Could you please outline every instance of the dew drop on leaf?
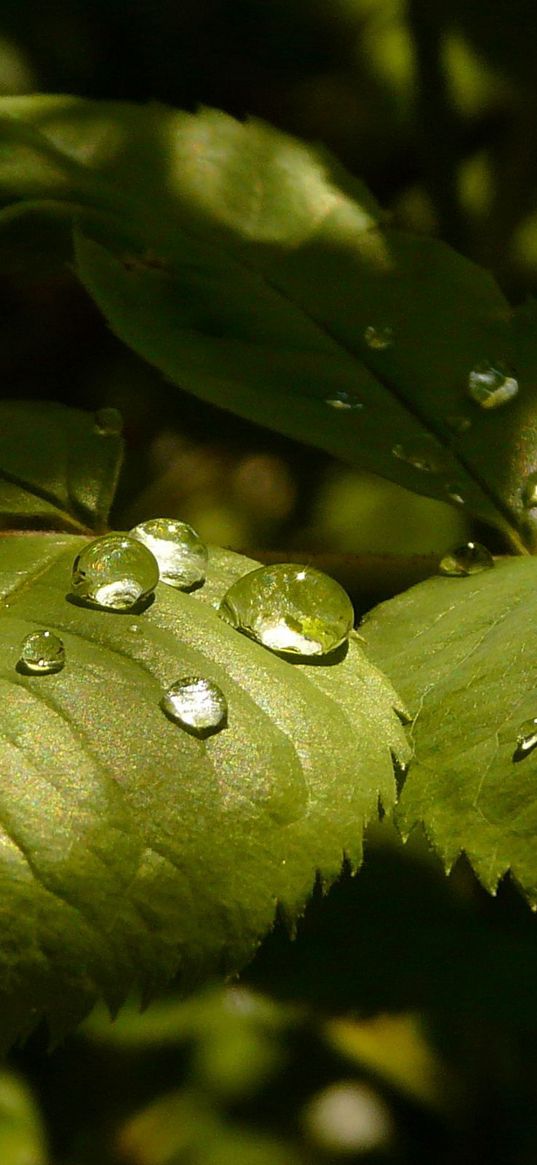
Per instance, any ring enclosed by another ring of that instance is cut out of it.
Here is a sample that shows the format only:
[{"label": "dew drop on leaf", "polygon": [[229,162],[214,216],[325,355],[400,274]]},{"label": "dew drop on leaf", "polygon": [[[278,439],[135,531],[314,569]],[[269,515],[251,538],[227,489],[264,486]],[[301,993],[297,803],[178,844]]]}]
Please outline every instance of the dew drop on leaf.
[{"label": "dew drop on leaf", "polygon": [[457,483],[450,483],[445,486],[446,495],[451,501],[460,506],[465,505],[465,500],[462,491],[462,487]]},{"label": "dew drop on leaf", "polygon": [[517,745],[515,755],[518,759],[522,759],[522,757],[528,755],[537,745],[537,717],[524,721],[519,727],[517,734]]},{"label": "dew drop on leaf", "polygon": [[441,472],[446,463],[446,452],[433,436],[425,435],[408,444],[397,444],[393,446],[392,451],[393,456],[422,472],[431,473]]},{"label": "dew drop on leaf", "polygon": [[393,329],[389,326],[384,326],[378,327],[371,325],[364,330],[364,341],[371,350],[383,351],[393,346],[394,340],[394,334]]},{"label": "dew drop on leaf", "polygon": [[63,669],[65,662],[65,651],[63,642],[56,634],[49,630],[41,630],[32,632],[26,636],[21,645],[19,660],[20,670],[30,674],[43,675],[57,673]]},{"label": "dew drop on leaf", "polygon": [[314,568],[292,563],[281,563],[259,568],[241,577],[227,591],[218,610],[223,619],[264,646],[282,653],[303,656],[323,656],[333,651],[348,639],[354,620],[354,611],[348,595],[336,581]]},{"label": "dew drop on leaf", "polygon": [[156,558],[159,568],[161,581],[177,588],[188,588],[205,580],[208,560],[207,547],[193,528],[185,522],[167,518],[157,518],[142,523],[130,530],[130,536],[138,540],[146,546]]},{"label": "dew drop on leaf", "polygon": [[363,404],[355,394],[344,391],[337,391],[325,399],[325,403],[334,409],[342,411],[360,410],[364,407]]},{"label": "dew drop on leaf", "polygon": [[96,433],[102,436],[117,436],[121,435],[123,428],[123,419],[121,414],[118,409],[106,407],[98,410],[95,414],[95,429]]},{"label": "dew drop on leaf", "polygon": [[508,369],[502,364],[492,364],[488,362],[478,363],[471,371],[468,380],[468,391],[471,398],[483,409],[492,409],[502,406],[517,395],[519,388],[517,379],[511,375]]},{"label": "dew drop on leaf", "polygon": [[523,502],[526,508],[530,509],[537,506],[537,473],[534,472],[528,475],[523,486]]},{"label": "dew drop on leaf", "polygon": [[75,559],[72,571],[71,587],[73,595],[90,605],[117,611],[127,610],[151,595],[159,580],[159,571],[157,562],[150,550],[139,541],[125,534],[116,533],[103,536],[89,543]]},{"label": "dew drop on leaf", "polygon": [[456,548],[443,556],[439,564],[439,570],[441,574],[452,576],[467,576],[479,573],[494,566],[494,558],[488,549],[478,542],[470,541],[465,544]]},{"label": "dew drop on leaf", "polygon": [[168,687],[161,700],[160,706],[169,718],[193,734],[208,735],[220,730],[225,726],[227,718],[227,701],[220,687],[214,682],[205,678],[194,676],[188,676],[180,679]]}]

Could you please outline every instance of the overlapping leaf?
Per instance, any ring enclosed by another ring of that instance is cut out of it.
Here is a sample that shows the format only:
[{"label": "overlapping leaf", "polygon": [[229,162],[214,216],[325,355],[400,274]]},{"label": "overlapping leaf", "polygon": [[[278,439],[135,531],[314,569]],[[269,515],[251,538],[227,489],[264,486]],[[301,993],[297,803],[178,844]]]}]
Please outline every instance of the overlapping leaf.
[{"label": "overlapping leaf", "polygon": [[0,529],[28,527],[72,531],[103,530],[112,503],[121,462],[122,442],[118,431],[108,431],[99,424],[99,420],[80,410],[66,408],[53,403],[4,401],[0,403]]},{"label": "overlapping leaf", "polygon": [[398,821],[405,834],[422,821],[429,837],[450,867],[461,851],[465,851],[486,888],[494,890],[499,879],[509,868],[533,905],[537,904],[537,750],[519,753],[517,739],[521,723],[537,716],[537,564],[534,558],[499,561],[493,569],[469,578],[436,577],[377,608],[363,627],[368,655],[386,672],[406,700],[414,718],[411,735],[415,753],[397,809]]},{"label": "overlapping leaf", "polygon": [[[154,604],[140,615],[121,615],[78,606],[68,601],[71,560],[83,543],[77,537],[29,534],[0,540],[0,911],[0,1027],[4,1041],[46,1015],[57,1029],[80,1017],[100,992],[115,1007],[136,981],[148,992],[178,969],[185,986],[236,970],[246,961],[273,920],[278,901],[291,918],[303,907],[318,869],[327,881],[338,873],[344,853],[359,862],[363,822],[376,813],[378,798],[393,804],[394,786],[391,753],[406,749],[399,721],[393,711],[394,693],[353,640],[346,657],[338,664],[308,667],[285,662],[223,624],[213,606],[228,581],[254,564],[230,553],[214,551],[208,585],[190,596],[160,584]],[[229,705],[228,727],[205,741],[191,736],[167,719],[158,705],[164,687],[182,675],[208,676],[221,686]],[[64,640],[67,663],[57,675],[30,677],[16,669],[21,640],[30,630],[53,628]]]},{"label": "overlapping leaf", "polygon": [[[5,225],[13,244],[13,203],[18,203],[17,232],[26,214],[39,235],[38,198],[46,202],[55,225],[64,205],[64,222],[78,225],[77,272],[118,336],[176,383],[210,401],[388,477],[416,491],[467,506],[469,511],[509,531],[514,541],[534,544],[535,513],[525,510],[519,451],[519,432],[526,430],[524,470],[536,469],[536,411],[534,343],[530,334],[520,361],[510,308],[491,276],[438,241],[406,235],[379,226],[379,210],[367,192],[327,156],[255,121],[243,125],[213,110],[194,116],[159,107],[88,103],[72,98],[30,97],[2,101],[10,136],[0,167],[0,196],[9,210]],[[483,361],[513,365],[520,375],[520,394],[503,410],[483,411],[467,397],[469,371]],[[393,345],[382,349],[367,343],[367,329],[393,329]],[[335,409],[326,402],[348,393],[357,407]]]}]

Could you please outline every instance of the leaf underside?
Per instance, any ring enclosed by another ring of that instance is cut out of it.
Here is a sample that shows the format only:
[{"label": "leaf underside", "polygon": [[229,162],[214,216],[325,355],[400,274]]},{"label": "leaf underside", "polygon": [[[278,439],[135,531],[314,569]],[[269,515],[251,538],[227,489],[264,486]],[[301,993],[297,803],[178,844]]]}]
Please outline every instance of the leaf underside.
[{"label": "leaf underside", "polygon": [[537,716],[537,562],[532,558],[498,561],[493,569],[468,578],[434,577],[376,609],[363,625],[366,652],[396,686],[414,718],[410,737],[415,751],[397,809],[396,821],[405,836],[420,823],[449,868],[464,850],[485,887],[494,892],[500,879],[509,869],[533,906],[537,906],[537,750],[521,754],[516,741],[522,723]]},{"label": "leaf underside", "polygon": [[[392,753],[403,761],[408,751],[394,705],[395,695],[352,638],[346,657],[338,663],[306,666],[286,662],[223,624],[213,607],[232,580],[256,564],[227,551],[212,552],[207,585],[189,595],[160,584],[154,602],[142,613],[117,614],[83,607],[68,601],[71,562],[84,541],[72,536],[26,534],[0,539],[0,920],[0,1027],[2,1044],[31,1029],[44,1015],[56,1035],[83,1017],[99,994],[115,1009],[136,984],[147,996],[177,971],[185,991],[212,976],[234,974],[249,958],[273,922],[278,903],[291,924],[309,896],[317,871],[326,882],[338,875],[344,855],[359,864],[363,824],[376,813],[379,796],[390,807],[395,797]],[[206,740],[195,738],[167,719],[158,705],[164,687],[182,676],[195,674],[216,680],[229,704],[228,727]],[[66,668],[55,675],[32,677],[16,671],[21,640],[36,627],[59,632],[66,649]]]},{"label": "leaf underside", "polygon": [[[71,229],[75,224],[77,274],[103,312],[114,333],[177,385],[215,404],[389,478],[414,491],[457,504],[506,531],[517,546],[534,546],[537,511],[524,508],[524,478],[537,468],[537,351],[531,305],[515,315],[491,276],[437,240],[400,233],[385,226],[378,207],[363,186],[320,149],[311,148],[255,120],[242,124],[217,111],[205,110],[194,116],[162,107],[90,102],[68,97],[2,98],[0,173],[0,234],[15,261],[30,237],[41,264],[49,247],[51,262],[72,258]],[[485,411],[468,398],[468,372],[483,360],[513,366],[520,383],[520,394],[504,408]],[[366,329],[393,329],[393,345],[381,351],[367,344]],[[325,403],[339,393],[352,393],[361,407],[337,410]]]}]

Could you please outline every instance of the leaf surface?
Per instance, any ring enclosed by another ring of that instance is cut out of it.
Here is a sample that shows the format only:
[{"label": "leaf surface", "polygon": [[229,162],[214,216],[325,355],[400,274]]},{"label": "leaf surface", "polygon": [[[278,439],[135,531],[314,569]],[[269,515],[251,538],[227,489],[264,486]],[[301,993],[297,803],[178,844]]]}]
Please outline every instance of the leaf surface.
[{"label": "leaf surface", "polygon": [[[241,124],[213,109],[192,115],[157,106],[85,102],[76,98],[26,97],[2,99],[10,143],[0,163],[0,196],[6,207],[41,198],[50,205],[46,222],[28,208],[31,229],[55,232],[57,202],[71,203],[70,218],[79,227],[76,270],[117,335],[175,383],[209,401],[380,474],[417,492],[459,505],[508,532],[516,545],[534,546],[537,514],[524,508],[519,437],[525,431],[526,471],[536,470],[537,400],[532,340],[519,354],[519,331],[507,302],[491,276],[437,240],[399,233],[383,225],[379,209],[367,191],[322,150],[311,148],[256,120]],[[469,371],[482,361],[513,367],[520,380],[519,396],[502,409],[484,411],[467,396]],[[392,328],[393,344],[383,349],[367,343],[368,329]],[[335,408],[326,403],[344,393],[356,402],[354,409]],[[9,240],[21,225],[8,216]]]},{"label": "leaf surface", "polygon": [[[238,970],[273,923],[277,902],[292,921],[305,904],[318,870],[327,882],[338,874],[344,854],[359,863],[363,823],[376,814],[378,799],[391,806],[395,793],[391,754],[405,755],[406,743],[393,707],[396,697],[353,638],[345,659],[325,666],[287,663],[222,623],[213,606],[237,573],[256,565],[229,552],[213,552],[207,586],[190,595],[159,584],[155,602],[141,614],[113,614],[68,602],[71,562],[84,541],[70,536],[6,536],[0,544],[1,645],[0,668],[0,910],[3,939],[0,949],[0,1017],[4,1040],[33,1025],[43,1013],[56,1031],[81,1017],[99,993],[115,1008],[135,983],[148,993],[178,970],[184,987]],[[228,727],[203,741],[168,720],[158,705],[164,688],[184,675],[200,675],[218,682],[229,705]],[[31,677],[16,671],[21,641],[30,630],[51,627],[65,641],[66,665],[57,675]]]},{"label": "leaf surface", "polygon": [[0,528],[24,527],[55,528],[71,531],[102,530],[105,526],[115,490],[121,462],[122,442],[119,433],[101,433],[95,418],[82,411],[47,402],[2,401],[0,405]]},{"label": "leaf surface", "polygon": [[448,868],[464,850],[483,884],[491,891],[509,868],[533,906],[537,904],[537,749],[520,756],[516,743],[521,723],[537,716],[537,563],[534,558],[498,561],[493,569],[468,578],[437,577],[429,580],[377,608],[362,626],[368,654],[396,685],[414,717],[410,738],[415,752],[401,796],[396,820],[405,835],[421,821]]}]

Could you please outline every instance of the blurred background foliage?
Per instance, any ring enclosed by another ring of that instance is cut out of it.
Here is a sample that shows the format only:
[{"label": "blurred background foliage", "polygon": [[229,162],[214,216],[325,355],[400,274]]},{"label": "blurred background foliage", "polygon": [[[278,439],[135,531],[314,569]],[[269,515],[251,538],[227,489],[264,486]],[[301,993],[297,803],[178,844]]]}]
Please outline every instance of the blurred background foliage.
[{"label": "blurred background foliage", "polygon": [[[514,885],[506,878],[495,900],[483,893],[463,860],[446,881],[422,840],[401,848],[387,826],[371,835],[366,866],[354,880],[346,876],[326,897],[319,886],[292,947],[282,918],[240,987],[217,988],[183,1003],[171,991],[142,1015],[135,1000],[113,1026],[101,1012],[50,1056],[44,1032],[14,1053],[0,1079],[0,1161],[5,1165],[312,1165],[340,1161],[535,1163],[537,1064],[531,1003],[537,957],[534,927]],[[67,92],[94,98],[162,101],[190,110],[207,103],[241,118],[253,113],[296,135],[324,143],[371,188],[396,226],[439,235],[492,271],[514,303],[537,293],[537,11],[532,0],[269,0],[3,0],[0,16],[0,93]],[[361,605],[374,602],[428,572],[437,554],[469,533],[460,512],[349,469],[325,456],[190,399],[118,345],[68,270],[52,279],[12,276],[2,281],[1,370],[4,396],[61,400],[87,408],[118,407],[124,416],[128,459],[113,518],[118,527],[163,514],[190,521],[206,539],[256,554],[312,557],[341,577]],[[373,569],[355,563],[354,555],[373,555]],[[495,550],[498,536],[477,531]]]}]

